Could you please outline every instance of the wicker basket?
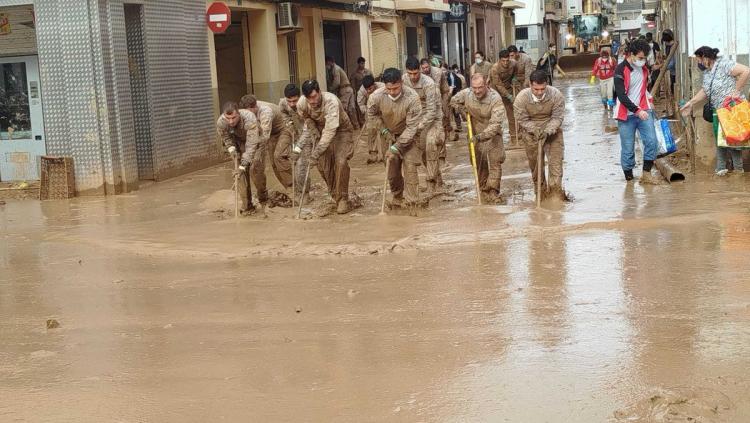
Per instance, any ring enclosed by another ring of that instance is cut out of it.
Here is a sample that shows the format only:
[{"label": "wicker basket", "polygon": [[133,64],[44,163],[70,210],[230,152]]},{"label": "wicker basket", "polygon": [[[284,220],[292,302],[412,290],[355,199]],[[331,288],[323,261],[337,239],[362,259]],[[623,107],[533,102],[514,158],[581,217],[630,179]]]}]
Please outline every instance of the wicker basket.
[{"label": "wicker basket", "polygon": [[40,200],[57,199],[65,199],[75,197],[75,182],[73,160],[71,157],[61,157],[41,156],[40,195]]}]

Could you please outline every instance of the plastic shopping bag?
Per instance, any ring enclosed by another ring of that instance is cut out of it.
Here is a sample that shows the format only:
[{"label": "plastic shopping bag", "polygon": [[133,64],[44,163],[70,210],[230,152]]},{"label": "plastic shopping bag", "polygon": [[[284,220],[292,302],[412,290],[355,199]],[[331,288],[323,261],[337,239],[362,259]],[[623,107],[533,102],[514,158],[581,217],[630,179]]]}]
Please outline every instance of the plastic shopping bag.
[{"label": "plastic shopping bag", "polygon": [[655,119],[654,121],[655,131],[657,136],[658,146],[657,156],[661,157],[671,154],[677,151],[677,146],[671,131],[668,120],[664,119]]},{"label": "plastic shopping bag", "polygon": [[737,101],[737,99],[727,98],[724,102],[722,107],[717,110],[717,115],[727,143],[730,146],[741,146],[747,144],[746,141],[750,140],[750,104],[746,101]]},{"label": "plastic shopping bag", "polygon": [[719,147],[729,147],[726,140],[724,133],[720,125],[717,124],[715,128],[717,145]]}]

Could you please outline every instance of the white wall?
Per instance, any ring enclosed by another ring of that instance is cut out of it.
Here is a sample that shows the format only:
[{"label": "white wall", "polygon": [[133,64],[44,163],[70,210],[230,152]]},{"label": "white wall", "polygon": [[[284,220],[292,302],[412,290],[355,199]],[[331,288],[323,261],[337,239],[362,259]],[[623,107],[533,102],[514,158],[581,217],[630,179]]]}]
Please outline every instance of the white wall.
[{"label": "white wall", "polygon": [[686,36],[683,52],[691,55],[698,47],[705,45],[720,49],[722,55],[736,59],[737,54],[747,54],[750,49],[750,34],[747,30],[750,20],[750,10],[746,0],[715,0],[708,2],[701,0],[689,0],[685,17],[688,30]]},{"label": "white wall", "polygon": [[524,9],[514,9],[515,17],[515,26],[536,25],[543,24],[544,16],[544,0],[523,0],[526,6]]}]

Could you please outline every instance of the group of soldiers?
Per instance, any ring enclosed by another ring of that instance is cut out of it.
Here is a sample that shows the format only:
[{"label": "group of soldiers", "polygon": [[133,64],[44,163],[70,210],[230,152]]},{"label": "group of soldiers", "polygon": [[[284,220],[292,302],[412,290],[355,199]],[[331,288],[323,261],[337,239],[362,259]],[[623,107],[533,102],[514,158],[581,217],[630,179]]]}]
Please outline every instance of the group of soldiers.
[{"label": "group of soldiers", "polygon": [[[502,200],[500,186],[505,152],[502,135],[504,126],[510,130],[510,146],[522,142],[527,155],[538,195],[552,193],[563,194],[561,183],[562,179],[564,99],[560,91],[548,84],[548,75],[542,70],[528,71],[530,60],[513,46],[500,52],[498,61],[493,66],[472,66],[470,86],[453,95],[447,81],[447,72],[428,59],[408,58],[404,72],[395,68],[385,68],[378,83],[359,58],[354,88],[345,73],[331,58],[327,58],[328,92],[323,91],[316,80],[305,81],[300,87],[288,84],[278,105],[257,100],[253,95],[246,95],[237,103],[225,103],[216,127],[227,151],[235,160],[242,211],[248,213],[256,211],[252,201],[251,184],[256,187],[258,203],[264,208],[268,198],[265,175],[265,159],[269,158],[275,176],[285,188],[295,185],[301,202],[309,189],[309,169],[316,166],[340,215],[350,211],[349,194],[350,161],[355,151],[356,141],[368,145],[368,163],[385,162],[385,176],[390,187],[392,208],[407,208],[412,215],[432,197],[442,192],[446,153],[446,139],[457,139],[457,133],[451,124],[454,111],[466,116],[473,129],[469,141],[477,148],[475,158],[479,195],[488,202]],[[420,200],[418,166],[424,166],[427,184],[427,196]],[[537,166],[543,166],[545,154],[548,158],[549,183],[541,171],[541,180],[537,180]],[[360,128],[359,140],[355,140],[355,132]]]}]

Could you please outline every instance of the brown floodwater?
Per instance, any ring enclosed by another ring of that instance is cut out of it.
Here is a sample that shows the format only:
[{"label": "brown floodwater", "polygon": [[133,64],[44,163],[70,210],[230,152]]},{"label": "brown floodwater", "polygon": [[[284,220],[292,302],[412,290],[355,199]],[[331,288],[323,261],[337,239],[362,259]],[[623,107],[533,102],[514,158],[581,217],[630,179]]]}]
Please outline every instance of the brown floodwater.
[{"label": "brown floodwater", "polygon": [[574,201],[537,210],[523,151],[509,151],[503,178],[504,205],[477,207],[465,142],[449,144],[448,190],[415,218],[397,211],[379,217],[383,165],[364,165],[366,151],[361,147],[352,163],[352,187],[365,204],[346,216],[328,214],[323,186],[316,172],[314,200],[297,220],[292,209],[270,208],[267,217],[232,218],[231,172],[225,165],[142,188],[135,193],[108,198],[79,198],[68,201],[9,201],[0,207],[0,422],[204,422],[215,421],[298,422],[750,422],[750,224],[747,177],[688,176],[686,183],[646,186],[622,181],[617,134],[604,134],[605,119],[596,89],[576,80],[561,85],[567,98],[565,184]]}]

